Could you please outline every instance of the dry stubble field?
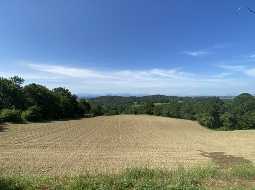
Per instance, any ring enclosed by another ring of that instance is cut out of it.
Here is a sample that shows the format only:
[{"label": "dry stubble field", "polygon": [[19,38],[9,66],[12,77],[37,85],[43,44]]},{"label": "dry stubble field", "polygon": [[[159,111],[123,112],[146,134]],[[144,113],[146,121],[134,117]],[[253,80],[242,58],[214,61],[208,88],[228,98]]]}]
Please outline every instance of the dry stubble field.
[{"label": "dry stubble field", "polygon": [[221,167],[227,167],[236,162],[251,162],[255,163],[255,131],[251,130],[247,131],[214,131],[201,127],[197,122],[184,120],[142,115],[137,116],[133,115],[123,115],[119,116],[106,116],[77,120],[30,124],[14,124],[3,126],[0,132],[0,169],[2,173],[7,175],[11,174],[58,175],[73,175],[82,174],[88,171],[92,172],[96,171],[103,172],[116,172],[127,167],[132,167],[173,168],[177,166],[190,166],[207,164],[208,162],[213,161]]}]

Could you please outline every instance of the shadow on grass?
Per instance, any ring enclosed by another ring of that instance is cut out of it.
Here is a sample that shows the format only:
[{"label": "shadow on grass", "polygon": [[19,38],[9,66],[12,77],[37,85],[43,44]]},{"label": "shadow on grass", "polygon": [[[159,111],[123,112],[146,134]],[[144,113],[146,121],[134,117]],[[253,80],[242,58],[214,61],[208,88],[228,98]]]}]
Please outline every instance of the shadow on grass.
[{"label": "shadow on grass", "polygon": [[251,164],[253,163],[249,160],[242,157],[235,156],[231,155],[228,155],[223,152],[207,152],[199,150],[201,155],[208,158],[212,159],[213,162],[220,167],[224,169],[231,168],[234,166],[238,165],[247,164]]}]

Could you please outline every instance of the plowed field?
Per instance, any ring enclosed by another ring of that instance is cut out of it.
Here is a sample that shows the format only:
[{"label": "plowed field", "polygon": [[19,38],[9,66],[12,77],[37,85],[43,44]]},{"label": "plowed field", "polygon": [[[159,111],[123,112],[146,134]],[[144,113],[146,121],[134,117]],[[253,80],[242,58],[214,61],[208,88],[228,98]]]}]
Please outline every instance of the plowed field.
[{"label": "plowed field", "polygon": [[159,167],[168,168],[173,168],[180,165],[185,166],[203,165],[213,161],[221,167],[227,167],[232,164],[239,162],[251,162],[255,163],[255,131],[251,130],[247,131],[212,131],[200,126],[197,122],[185,120],[143,115],[121,115],[119,116],[105,116],[93,118],[87,118],[79,120],[63,121],[44,123],[20,124],[7,124],[1,127],[0,134],[0,171],[5,174],[29,174],[62,175],[81,174],[88,171],[93,172],[97,171],[104,172],[117,172],[127,167],[150,167],[155,168]]}]

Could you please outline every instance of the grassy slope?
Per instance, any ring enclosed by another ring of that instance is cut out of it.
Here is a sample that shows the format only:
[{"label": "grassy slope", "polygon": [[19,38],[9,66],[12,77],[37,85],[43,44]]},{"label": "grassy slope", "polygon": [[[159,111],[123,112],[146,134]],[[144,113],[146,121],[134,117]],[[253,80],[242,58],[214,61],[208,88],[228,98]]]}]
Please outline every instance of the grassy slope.
[{"label": "grassy slope", "polygon": [[89,175],[73,177],[63,177],[59,178],[49,177],[7,176],[0,177],[0,190],[33,190],[37,189],[46,190],[54,189],[59,190],[80,190],[85,189],[91,190],[97,189],[106,190],[117,189],[121,190],[130,189],[137,189],[152,190],[160,189],[179,190],[183,189],[187,190],[208,189],[255,189],[255,167],[252,165],[239,165],[241,166],[236,166],[230,169],[219,169],[214,166],[209,166],[205,168],[197,168],[187,169],[179,168],[179,169],[170,171],[153,169],[129,169],[120,174],[104,175],[99,174],[97,175]]}]

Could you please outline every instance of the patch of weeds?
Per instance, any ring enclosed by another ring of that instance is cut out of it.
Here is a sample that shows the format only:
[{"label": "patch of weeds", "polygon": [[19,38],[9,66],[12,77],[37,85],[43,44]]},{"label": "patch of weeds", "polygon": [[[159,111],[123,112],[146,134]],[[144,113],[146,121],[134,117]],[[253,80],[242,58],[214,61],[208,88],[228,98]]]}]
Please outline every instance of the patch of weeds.
[{"label": "patch of weeds", "polygon": [[229,175],[236,177],[245,179],[250,180],[255,180],[255,166],[252,164],[244,164],[240,165],[237,165],[232,167],[229,173],[231,174]]},{"label": "patch of weeds", "polygon": [[134,168],[128,169],[121,173],[117,174],[89,174],[81,176],[71,177],[61,177],[57,178],[51,177],[22,177],[18,176],[0,177],[0,190],[75,190],[152,190],[190,190],[221,189],[251,189],[252,185],[250,182],[255,178],[255,167],[252,165],[245,165],[235,166],[231,169],[220,169],[212,165],[207,167],[185,168],[179,168],[175,170],[169,170],[141,168]]}]

